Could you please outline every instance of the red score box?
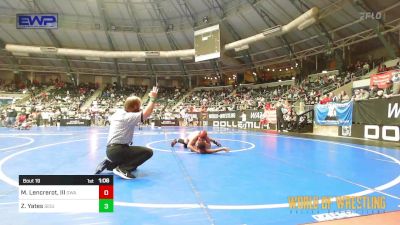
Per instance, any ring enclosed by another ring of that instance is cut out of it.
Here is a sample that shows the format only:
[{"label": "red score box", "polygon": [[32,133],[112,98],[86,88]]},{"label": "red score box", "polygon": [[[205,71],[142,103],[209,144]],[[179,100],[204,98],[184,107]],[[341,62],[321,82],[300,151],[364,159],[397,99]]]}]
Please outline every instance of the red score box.
[{"label": "red score box", "polygon": [[99,188],[99,199],[113,199],[113,185],[100,185]]}]

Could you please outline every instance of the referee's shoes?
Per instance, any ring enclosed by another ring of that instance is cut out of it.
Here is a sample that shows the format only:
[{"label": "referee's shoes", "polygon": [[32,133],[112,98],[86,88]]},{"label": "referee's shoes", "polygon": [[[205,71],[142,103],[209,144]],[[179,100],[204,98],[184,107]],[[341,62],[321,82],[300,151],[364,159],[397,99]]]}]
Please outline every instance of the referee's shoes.
[{"label": "referee's shoes", "polygon": [[122,168],[116,167],[117,168],[113,169],[113,172],[114,174],[119,176],[124,179],[132,179],[137,178],[133,175],[132,175],[130,171],[121,169]]},{"label": "referee's shoes", "polygon": [[106,158],[106,159],[103,160],[96,168],[95,174],[99,174],[106,169],[111,170],[112,170],[117,166],[113,164],[110,160]]}]

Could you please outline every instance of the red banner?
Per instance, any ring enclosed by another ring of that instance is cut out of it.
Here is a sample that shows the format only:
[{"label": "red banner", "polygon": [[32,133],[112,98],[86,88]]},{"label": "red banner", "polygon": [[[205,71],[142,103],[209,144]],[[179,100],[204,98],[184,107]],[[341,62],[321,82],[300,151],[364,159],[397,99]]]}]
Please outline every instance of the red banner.
[{"label": "red banner", "polygon": [[370,87],[374,86],[374,85],[378,86],[378,88],[384,89],[390,86],[391,86],[391,82],[390,82],[395,73],[399,73],[400,71],[398,70],[390,70],[392,71],[388,71],[377,74],[374,74],[370,76]]},{"label": "red banner", "polygon": [[264,123],[271,123],[276,124],[276,110],[264,110],[264,112],[261,118],[261,121]]}]

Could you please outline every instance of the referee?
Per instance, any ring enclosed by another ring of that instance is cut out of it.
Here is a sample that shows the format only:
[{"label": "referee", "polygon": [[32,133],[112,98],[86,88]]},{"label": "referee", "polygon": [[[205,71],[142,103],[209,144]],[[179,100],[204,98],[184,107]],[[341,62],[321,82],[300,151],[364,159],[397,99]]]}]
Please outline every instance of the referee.
[{"label": "referee", "polygon": [[140,98],[133,96],[127,98],[124,105],[124,109],[117,110],[110,118],[110,126],[107,143],[107,158],[99,164],[96,170],[96,174],[101,173],[104,169],[113,170],[113,173],[125,179],[132,179],[136,177],[130,173],[153,156],[153,151],[148,148],[140,146],[129,146],[132,141],[135,126],[142,121],[142,123],[150,116],[153,111],[158,91],[158,87],[153,87],[152,91],[149,94],[150,100],[146,108],[142,111],[140,111],[141,106],[141,102]]}]

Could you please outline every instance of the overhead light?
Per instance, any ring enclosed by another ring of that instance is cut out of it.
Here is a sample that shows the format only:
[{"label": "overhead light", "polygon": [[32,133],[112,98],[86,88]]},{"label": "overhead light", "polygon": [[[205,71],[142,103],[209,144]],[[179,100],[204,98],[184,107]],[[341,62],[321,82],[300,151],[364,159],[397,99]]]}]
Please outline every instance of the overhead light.
[{"label": "overhead light", "polygon": [[293,69],[293,67],[290,68]]},{"label": "overhead light", "polygon": [[295,80],[295,77],[292,77],[292,80]]},{"label": "overhead light", "polygon": [[84,58],[87,60],[96,61],[100,61],[100,57],[88,56]]},{"label": "overhead light", "polygon": [[288,71],[288,68],[286,68],[286,71]]},{"label": "overhead light", "polygon": [[159,57],[160,56],[160,52],[158,51],[146,51],[145,54],[147,57]]},{"label": "overhead light", "polygon": [[228,78],[228,80],[231,80],[231,78]]},{"label": "overhead light", "polygon": [[190,61],[194,58],[191,56],[183,56],[185,57],[180,57],[180,60],[185,61]]},{"label": "overhead light", "polygon": [[282,69],[279,69],[279,71],[282,71]]},{"label": "overhead light", "polygon": [[313,24],[317,22],[317,18],[313,17],[311,18],[306,20],[297,27],[300,31],[305,29],[312,25]]},{"label": "overhead light", "polygon": [[28,57],[29,55],[29,53],[23,52],[13,52],[11,53],[15,56],[21,56]]},{"label": "overhead light", "polygon": [[282,82],[282,80],[278,80],[278,82]]},{"label": "overhead light", "polygon": [[255,72],[251,73],[255,76],[257,75]]},{"label": "overhead light", "polygon": [[54,47],[40,47],[41,52],[46,53],[53,54],[57,53],[58,49]]},{"label": "overhead light", "polygon": [[324,70],[321,72],[325,74],[326,73],[328,73],[328,71]]},{"label": "overhead light", "polygon": [[237,52],[249,49],[249,45],[244,45],[236,48],[234,48],[235,52]]},{"label": "overhead light", "polygon": [[269,67],[268,69],[267,67],[267,71],[270,71]]},{"label": "overhead light", "polygon": [[272,69],[272,72],[275,72],[275,69]]},{"label": "overhead light", "polygon": [[277,32],[281,31],[282,28],[279,24],[278,26],[272,27],[263,31],[262,34],[265,36],[267,36]]},{"label": "overhead light", "polygon": [[132,58],[132,62],[145,62],[145,58]]}]

